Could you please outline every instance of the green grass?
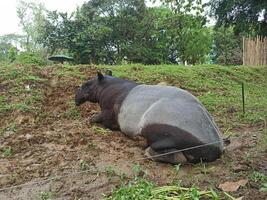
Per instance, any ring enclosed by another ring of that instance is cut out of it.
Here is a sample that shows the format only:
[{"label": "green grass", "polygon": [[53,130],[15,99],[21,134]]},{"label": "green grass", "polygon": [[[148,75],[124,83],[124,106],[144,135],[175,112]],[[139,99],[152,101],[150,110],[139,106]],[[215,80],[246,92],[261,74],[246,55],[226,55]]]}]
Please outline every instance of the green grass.
[{"label": "green grass", "polygon": [[4,148],[3,151],[3,155],[4,157],[8,157],[12,155],[12,148],[10,147],[6,147],[8,148]]},{"label": "green grass", "polygon": [[130,199],[141,200],[164,200],[175,199],[179,200],[186,199],[210,199],[214,200],[227,199],[235,199],[226,193],[220,194],[211,189],[207,190],[201,190],[197,187],[193,186],[189,188],[183,187],[180,185],[167,186],[157,187],[152,183],[142,178],[138,178],[133,181],[131,181],[127,184],[122,186],[114,191],[111,196],[107,197],[106,196],[106,200],[126,200]]},{"label": "green grass", "polygon": [[[188,67],[173,65],[146,66],[139,64],[115,66],[71,66],[67,65],[36,67],[17,65],[0,65],[0,79],[2,90],[0,90],[0,116],[10,116],[9,114],[14,111],[30,112],[38,115],[37,117],[46,116],[45,113],[40,112],[44,103],[44,94],[49,78],[58,78],[60,83],[65,84],[64,87],[72,87],[93,75],[88,72],[97,70],[111,69],[114,76],[137,81],[138,83],[153,84],[157,84],[161,82],[165,82],[169,85],[185,89],[196,95],[214,117],[222,131],[230,135],[237,129],[244,127],[266,127],[262,129],[264,136],[263,142],[267,145],[267,133],[266,129],[267,109],[267,67],[258,67],[236,66],[225,67],[213,65],[208,65]],[[108,199],[166,199],[166,197],[183,198],[193,198],[197,199],[200,195],[210,195],[206,198],[215,199],[217,194],[212,190],[202,191],[196,187],[184,188],[177,186],[156,187],[149,181],[135,177],[135,179],[127,184],[121,185]],[[66,101],[66,109],[62,116],[72,120],[77,120],[80,116],[79,110],[74,106],[73,102]],[[250,175],[250,180],[257,182],[261,182],[265,191],[266,178],[256,172]],[[103,136],[110,134],[110,131],[101,127],[93,125],[91,129],[94,133]],[[242,81],[245,85],[245,91],[246,113],[243,117],[242,109],[241,86]],[[137,164],[133,169],[135,175],[145,174]],[[12,148],[7,148],[2,151],[4,156],[12,156]],[[80,166],[81,170],[86,170],[89,166],[85,161],[81,161]],[[40,70],[49,70],[47,77],[39,75]],[[248,161],[252,159],[250,154],[244,154],[243,160]],[[41,199],[49,198],[50,193],[43,193]],[[202,166],[204,174],[208,173],[209,169],[204,165]],[[107,176],[113,175],[113,169],[107,169]],[[96,146],[88,143],[88,148],[96,149]],[[16,131],[16,126],[10,125],[10,130]],[[176,171],[179,172],[179,166],[176,166]],[[26,88],[29,84],[30,89]]]},{"label": "green grass", "polygon": [[5,93],[0,93],[0,113],[3,114],[17,110],[19,111],[26,112],[38,113],[42,104],[43,94],[41,90],[38,86],[45,83],[47,80],[35,74],[38,69],[39,68],[27,66],[13,65],[0,65],[0,75],[1,73],[0,81],[3,85],[3,90],[4,88]]}]

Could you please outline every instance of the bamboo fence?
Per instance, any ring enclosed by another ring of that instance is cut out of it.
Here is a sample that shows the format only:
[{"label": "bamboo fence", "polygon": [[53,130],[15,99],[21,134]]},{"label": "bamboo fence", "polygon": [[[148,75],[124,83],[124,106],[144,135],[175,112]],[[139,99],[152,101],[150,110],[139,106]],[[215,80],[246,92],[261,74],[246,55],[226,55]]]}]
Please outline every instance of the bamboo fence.
[{"label": "bamboo fence", "polygon": [[243,65],[267,65],[267,37],[264,37],[258,36],[254,38],[247,38],[243,37]]}]

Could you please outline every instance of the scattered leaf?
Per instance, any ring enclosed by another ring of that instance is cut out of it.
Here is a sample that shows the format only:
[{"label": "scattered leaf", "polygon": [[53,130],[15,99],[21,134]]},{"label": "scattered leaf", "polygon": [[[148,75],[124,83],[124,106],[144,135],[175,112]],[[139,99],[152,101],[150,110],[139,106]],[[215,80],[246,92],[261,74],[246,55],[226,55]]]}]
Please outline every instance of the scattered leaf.
[{"label": "scattered leaf", "polygon": [[247,179],[243,179],[241,180],[240,180],[236,182],[228,182],[228,181],[219,185],[219,189],[223,190],[221,191],[230,192],[234,192],[238,190],[241,186],[245,186],[248,182],[248,180]]}]

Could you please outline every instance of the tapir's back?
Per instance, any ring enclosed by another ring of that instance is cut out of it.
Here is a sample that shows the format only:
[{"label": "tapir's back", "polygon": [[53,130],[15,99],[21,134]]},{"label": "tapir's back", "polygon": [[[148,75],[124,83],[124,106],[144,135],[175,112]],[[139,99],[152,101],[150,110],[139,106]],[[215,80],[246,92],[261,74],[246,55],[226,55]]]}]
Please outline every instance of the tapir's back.
[{"label": "tapir's back", "polygon": [[174,126],[184,130],[190,133],[204,143],[209,143],[219,141],[221,141],[215,145],[222,149],[222,142],[220,133],[215,123],[203,105],[192,95],[188,92],[184,90],[173,87],[163,86],[139,85],[131,90],[122,103],[118,118],[118,122],[122,131],[129,136],[134,136],[140,134],[142,129],[148,125],[155,124],[164,124]]}]

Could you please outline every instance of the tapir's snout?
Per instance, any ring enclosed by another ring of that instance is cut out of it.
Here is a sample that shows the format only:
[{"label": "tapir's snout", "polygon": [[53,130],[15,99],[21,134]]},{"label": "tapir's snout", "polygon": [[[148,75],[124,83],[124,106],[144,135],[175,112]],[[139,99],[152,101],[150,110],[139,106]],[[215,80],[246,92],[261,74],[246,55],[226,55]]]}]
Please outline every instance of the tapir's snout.
[{"label": "tapir's snout", "polygon": [[83,95],[82,95],[80,87],[79,86],[76,88],[75,97],[75,104],[76,106],[80,106],[82,103],[82,99]]}]

